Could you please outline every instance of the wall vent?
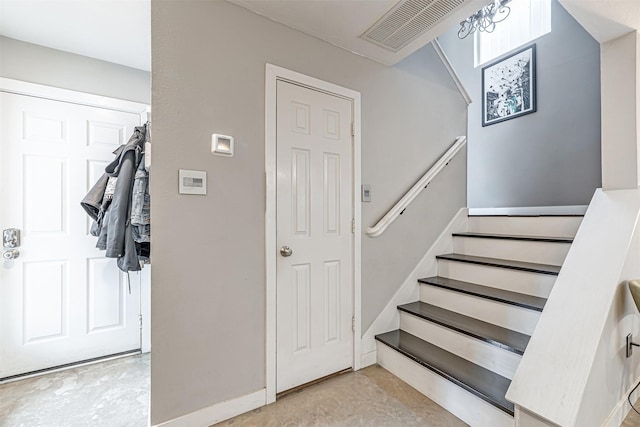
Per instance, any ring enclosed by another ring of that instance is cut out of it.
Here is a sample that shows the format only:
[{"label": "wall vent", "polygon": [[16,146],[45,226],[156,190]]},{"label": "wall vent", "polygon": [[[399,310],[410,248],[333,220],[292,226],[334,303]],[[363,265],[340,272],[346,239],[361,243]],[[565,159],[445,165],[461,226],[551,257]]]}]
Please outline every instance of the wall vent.
[{"label": "wall vent", "polygon": [[401,0],[372,26],[359,37],[391,51],[396,52],[429,30],[441,20],[468,0]]}]

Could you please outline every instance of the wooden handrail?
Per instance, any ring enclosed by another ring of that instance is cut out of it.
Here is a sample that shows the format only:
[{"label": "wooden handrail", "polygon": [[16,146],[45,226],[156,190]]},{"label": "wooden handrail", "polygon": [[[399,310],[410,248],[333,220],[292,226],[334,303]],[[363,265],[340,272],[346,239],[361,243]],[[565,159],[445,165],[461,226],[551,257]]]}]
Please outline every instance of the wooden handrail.
[{"label": "wooden handrail", "polygon": [[378,222],[376,225],[367,229],[366,234],[371,237],[379,237],[388,227],[392,223],[402,214],[407,207],[428,185],[437,175],[450,161],[466,143],[466,136],[460,136],[455,141],[451,147],[443,155],[423,176]]}]

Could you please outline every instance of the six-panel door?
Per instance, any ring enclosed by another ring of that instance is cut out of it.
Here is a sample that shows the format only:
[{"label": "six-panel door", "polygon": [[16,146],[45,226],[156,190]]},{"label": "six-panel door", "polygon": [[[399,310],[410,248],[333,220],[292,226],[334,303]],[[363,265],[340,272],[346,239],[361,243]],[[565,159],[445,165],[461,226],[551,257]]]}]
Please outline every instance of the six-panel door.
[{"label": "six-panel door", "polygon": [[[352,328],[353,302],[353,237],[351,226],[353,216],[352,179],[352,104],[349,100],[278,80],[277,87],[277,240],[278,247],[277,276],[277,393],[286,390],[352,366],[353,337]],[[291,249],[291,255],[287,256],[285,245]]]},{"label": "six-panel door", "polygon": [[140,287],[138,274],[131,274],[131,294],[126,276],[117,269],[114,259],[105,258],[104,253],[95,248],[96,238],[89,235],[90,220],[79,203],[113,157],[112,151],[127,141],[135,126],[140,124],[140,115],[15,94],[1,93],[0,97],[2,112],[2,138],[0,147],[1,177],[0,228],[20,228],[22,236],[21,254],[17,259],[3,262],[0,268],[0,378],[140,348]]}]

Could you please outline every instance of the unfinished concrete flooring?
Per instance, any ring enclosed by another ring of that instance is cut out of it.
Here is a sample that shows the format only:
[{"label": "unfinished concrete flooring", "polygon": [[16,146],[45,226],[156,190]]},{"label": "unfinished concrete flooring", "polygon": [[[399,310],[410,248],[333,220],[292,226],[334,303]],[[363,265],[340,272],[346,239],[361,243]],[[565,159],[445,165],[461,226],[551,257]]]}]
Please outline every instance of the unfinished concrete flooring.
[{"label": "unfinished concrete flooring", "polygon": [[408,385],[377,365],[355,372],[346,373],[285,396],[279,399],[273,404],[260,408],[219,424],[220,427],[277,426],[330,426],[334,427],[377,426],[397,426],[448,427],[465,426],[466,424]]},{"label": "unfinished concrete flooring", "polygon": [[[0,427],[146,427],[148,423],[150,356],[146,354],[109,361],[0,385]],[[454,427],[467,425],[451,414],[379,366],[375,365],[356,372],[347,373],[282,397],[275,403],[249,412],[218,424],[217,427],[246,427],[315,426],[322,427],[389,426]],[[631,411],[622,426],[640,426],[640,417]]]},{"label": "unfinished concrete flooring", "polygon": [[0,427],[34,427],[38,426],[55,427],[144,427],[148,425],[150,355],[144,354],[93,364],[0,385]]}]

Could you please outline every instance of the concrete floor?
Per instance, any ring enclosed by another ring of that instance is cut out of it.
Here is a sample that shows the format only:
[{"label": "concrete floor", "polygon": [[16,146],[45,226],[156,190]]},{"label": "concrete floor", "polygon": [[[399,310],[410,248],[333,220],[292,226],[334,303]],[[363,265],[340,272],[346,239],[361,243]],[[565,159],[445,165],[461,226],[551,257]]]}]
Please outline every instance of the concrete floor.
[{"label": "concrete floor", "polygon": [[[148,411],[150,358],[148,354],[109,361],[0,385],[0,427],[144,427],[148,425]],[[359,371],[341,375],[282,397],[274,403],[220,423],[218,427],[341,426],[390,426],[458,427],[467,425],[436,404],[380,367],[375,365]],[[621,427],[640,426],[640,416],[631,410]],[[640,409],[640,399],[635,405]]]},{"label": "concrete floor", "polygon": [[285,396],[279,399],[273,404],[255,410],[218,424],[217,427],[243,427],[316,426],[347,427],[364,426],[368,427],[379,426],[389,427],[394,426],[453,427],[466,426],[466,424],[402,381],[377,365],[373,365],[360,371],[343,374]]},{"label": "concrete floor", "polygon": [[5,427],[94,427],[147,427],[148,421],[150,356],[145,354],[84,366],[0,385],[0,426]]}]

